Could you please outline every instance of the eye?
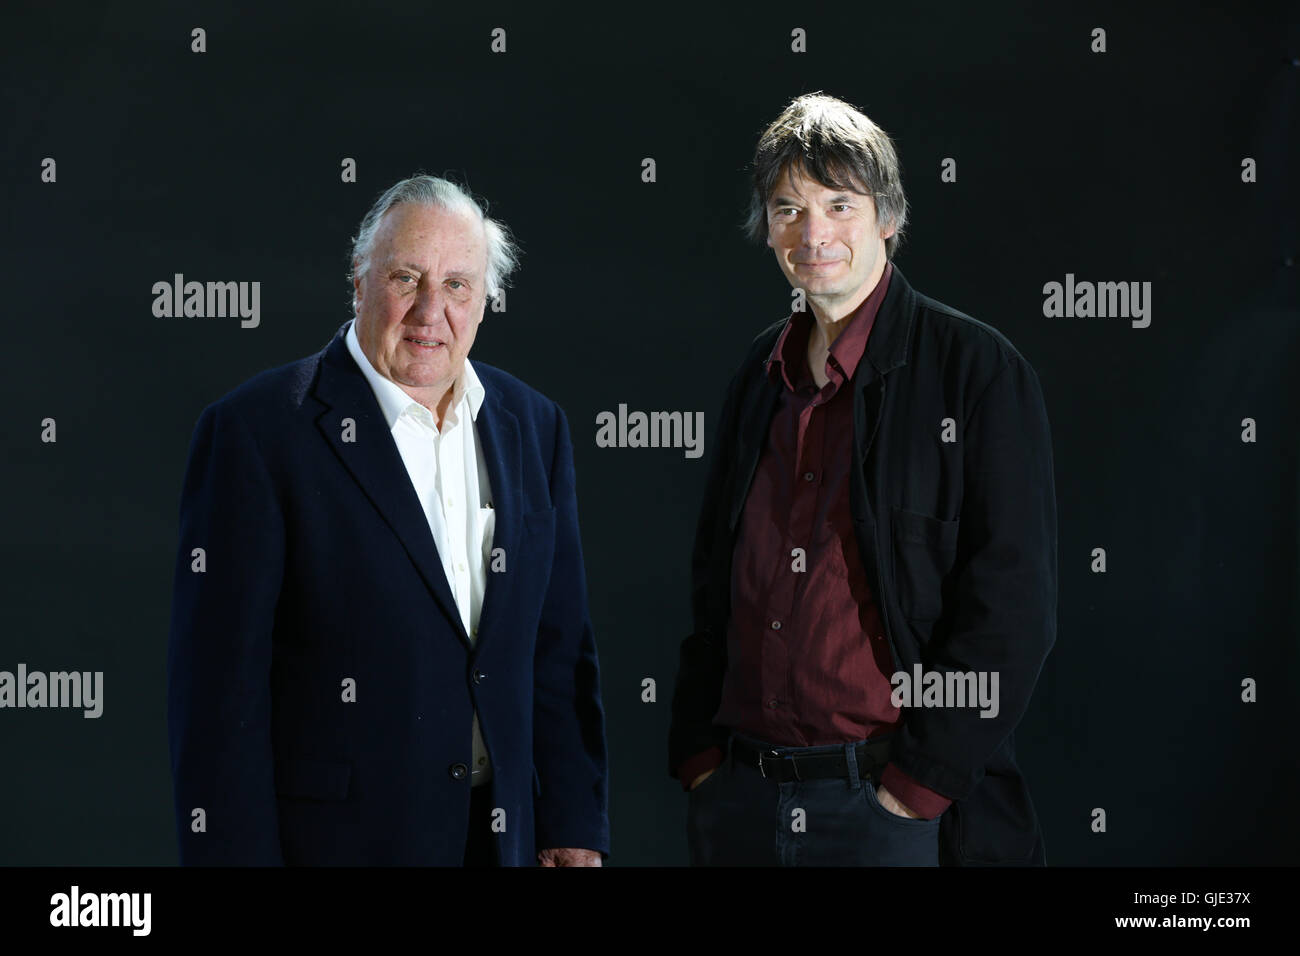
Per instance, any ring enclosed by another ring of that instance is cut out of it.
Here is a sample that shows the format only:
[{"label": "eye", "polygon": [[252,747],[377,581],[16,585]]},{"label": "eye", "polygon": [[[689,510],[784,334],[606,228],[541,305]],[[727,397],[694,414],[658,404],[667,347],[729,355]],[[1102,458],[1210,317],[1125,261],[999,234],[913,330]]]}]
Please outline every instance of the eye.
[{"label": "eye", "polygon": [[464,283],[458,279],[452,279],[448,280],[448,284],[457,289],[464,287]]},{"label": "eye", "polygon": [[398,281],[405,279],[412,279],[414,282],[414,277],[407,274],[400,274],[395,277]]},{"label": "eye", "polygon": [[847,211],[852,207],[846,203],[840,203],[832,205],[832,209],[843,210]]}]

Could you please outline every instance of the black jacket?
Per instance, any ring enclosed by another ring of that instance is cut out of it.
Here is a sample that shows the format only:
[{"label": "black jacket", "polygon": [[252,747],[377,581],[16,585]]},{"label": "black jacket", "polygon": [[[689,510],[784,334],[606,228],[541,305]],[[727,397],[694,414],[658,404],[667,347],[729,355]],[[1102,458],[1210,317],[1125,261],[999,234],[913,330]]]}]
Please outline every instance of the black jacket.
[{"label": "black jacket", "polygon": [[[980,717],[979,708],[905,708],[890,759],[907,775],[954,801],[940,821],[940,861],[946,865],[1046,863],[1040,826],[1013,752],[1013,731],[1022,718],[1045,657],[1055,641],[1057,601],[1057,529],[1050,429],[1037,374],[1006,337],[994,328],[914,291],[896,265],[854,378],[854,451],[850,501],[859,548],[898,671],[997,671],[1000,709],[996,717]],[[763,367],[788,317],[759,333],[729,385],[714,442],[692,563],[693,632],[682,642],[669,741],[670,775],[690,756],[726,742],[727,729],[713,726],[725,671],[732,555],[738,523],[779,398],[779,386],[768,379]]]}]

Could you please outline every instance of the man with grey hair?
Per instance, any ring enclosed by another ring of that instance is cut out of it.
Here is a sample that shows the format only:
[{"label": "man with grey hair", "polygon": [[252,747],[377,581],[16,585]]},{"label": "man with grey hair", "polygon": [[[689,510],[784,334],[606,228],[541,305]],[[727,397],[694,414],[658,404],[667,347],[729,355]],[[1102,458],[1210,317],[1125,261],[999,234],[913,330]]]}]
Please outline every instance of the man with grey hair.
[{"label": "man with grey hair", "polygon": [[569,427],[560,406],[505,372],[468,357],[489,296],[498,298],[518,258],[509,234],[464,189],[447,180],[421,175],[397,183],[381,195],[362,220],[351,255],[354,315],[319,354],[256,376],[204,410],[194,432],[183,489],[168,661],[170,744],[181,860],[187,864],[281,865],[600,865],[608,851],[607,762],[597,657],[588,610]]},{"label": "man with grey hair", "polygon": [[692,863],[703,865],[895,865],[1044,864],[1046,857],[1039,823],[1014,755],[1013,736],[1056,634],[1057,536],[1051,436],[1038,376],[1007,338],[995,329],[914,290],[893,261],[908,217],[898,159],[889,135],[851,104],[811,93],[794,100],[763,134],[756,150],[748,231],[769,247],[794,290],[794,310],[756,336],[726,392],[695,540],[692,582],[693,630],[681,645],[669,743],[669,770],[688,792],[688,838]]}]

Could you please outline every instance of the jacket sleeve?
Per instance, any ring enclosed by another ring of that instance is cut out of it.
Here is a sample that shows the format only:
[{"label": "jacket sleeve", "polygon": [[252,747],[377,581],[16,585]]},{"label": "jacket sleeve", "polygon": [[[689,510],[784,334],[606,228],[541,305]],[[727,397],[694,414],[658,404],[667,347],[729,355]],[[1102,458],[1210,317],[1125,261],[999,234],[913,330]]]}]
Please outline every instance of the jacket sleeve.
[{"label": "jacket sleeve", "polygon": [[534,805],[536,849],[583,848],[609,854],[607,758],[603,708],[600,695],[598,658],[589,613],[579,526],[573,451],[566,417],[557,404],[554,449],[550,478],[551,499],[556,510],[555,550],[537,638],[534,665],[534,757],[540,790]]},{"label": "jacket sleeve", "polygon": [[964,799],[981,779],[986,761],[1021,721],[1044,660],[1055,642],[1057,607],[1057,529],[1051,434],[1039,380],[1029,364],[1015,354],[996,372],[967,415],[963,435],[963,494],[956,553],[952,570],[954,608],[944,628],[936,627],[924,664],[928,671],[986,672],[997,679],[996,716],[981,716],[981,708],[908,708],[893,759],[900,769],[925,786],[956,800]]},{"label": "jacket sleeve", "polygon": [[195,427],[183,487],[167,662],[169,739],[175,813],[182,865],[282,865],[270,730],[270,673],[273,620],[283,574],[285,543],[283,518],[271,480],[251,433],[230,408],[219,404],[206,408]]},{"label": "jacket sleeve", "polygon": [[[675,680],[669,736],[668,775],[679,779],[687,760],[726,745],[726,734],[711,723],[718,709],[726,667],[726,634],[717,632],[718,622],[726,620],[721,603],[729,600],[729,594],[718,594],[714,561],[730,557],[715,552],[724,537],[719,531],[729,523],[727,495],[730,452],[738,429],[737,419],[743,373],[748,362],[737,371],[728,386],[715,430],[703,499],[698,518],[691,563],[691,594],[692,632],[680,643],[678,672]],[[706,759],[696,763],[706,768],[713,760]]]}]

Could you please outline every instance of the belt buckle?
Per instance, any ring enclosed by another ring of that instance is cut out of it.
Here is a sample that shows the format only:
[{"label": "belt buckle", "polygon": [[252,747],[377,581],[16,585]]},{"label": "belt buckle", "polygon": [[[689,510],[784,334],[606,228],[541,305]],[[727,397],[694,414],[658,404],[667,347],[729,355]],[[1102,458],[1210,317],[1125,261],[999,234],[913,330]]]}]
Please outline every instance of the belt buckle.
[{"label": "belt buckle", "polygon": [[[763,759],[764,753],[762,749],[758,749],[758,768],[763,779],[766,779],[766,775],[763,763]],[[775,750],[771,750],[770,755],[775,758],[779,756],[778,752]]]}]

